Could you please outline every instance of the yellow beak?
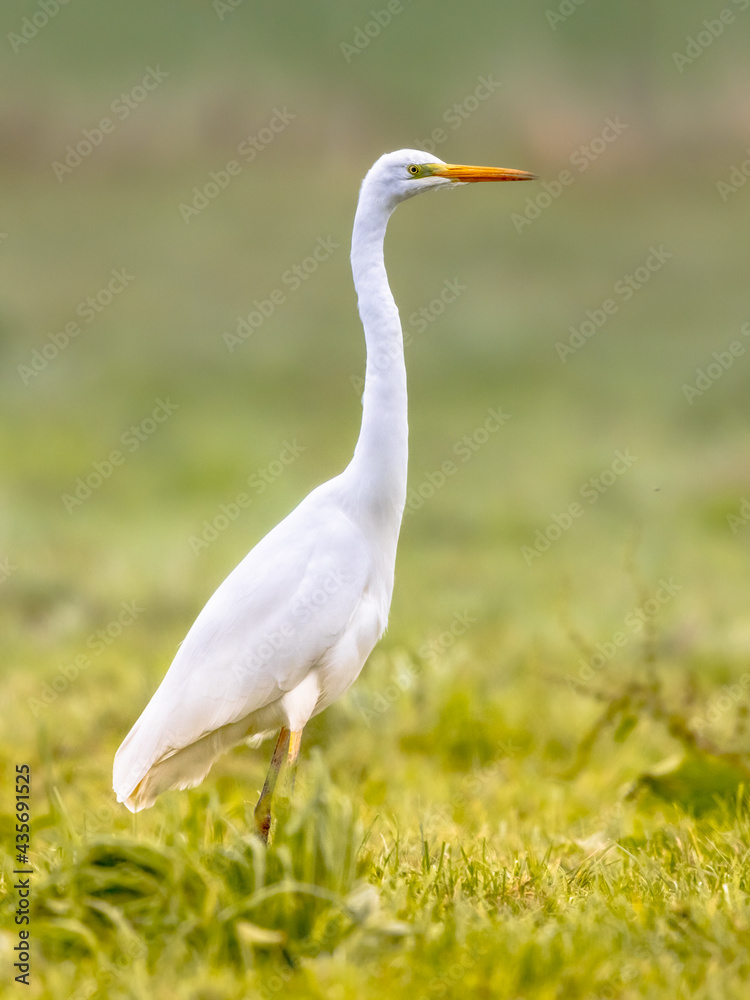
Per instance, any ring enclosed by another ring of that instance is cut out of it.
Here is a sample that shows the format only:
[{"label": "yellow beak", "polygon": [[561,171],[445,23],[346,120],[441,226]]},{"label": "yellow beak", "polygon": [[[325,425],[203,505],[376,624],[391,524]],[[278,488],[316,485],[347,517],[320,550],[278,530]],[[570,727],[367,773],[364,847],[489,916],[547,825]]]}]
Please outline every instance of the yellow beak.
[{"label": "yellow beak", "polygon": [[445,177],[453,181],[464,182],[507,181],[532,180],[537,179],[537,175],[517,169],[445,164],[447,165],[437,165],[432,172],[433,176]]}]

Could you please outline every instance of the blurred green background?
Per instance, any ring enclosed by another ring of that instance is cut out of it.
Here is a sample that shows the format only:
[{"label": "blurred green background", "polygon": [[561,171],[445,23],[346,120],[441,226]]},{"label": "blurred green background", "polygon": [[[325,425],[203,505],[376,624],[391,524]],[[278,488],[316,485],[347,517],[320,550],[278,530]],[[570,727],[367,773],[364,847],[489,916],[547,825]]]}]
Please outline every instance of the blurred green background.
[{"label": "blurred green background", "polygon": [[[171,649],[204,598],[244,551],[312,486],[344,466],[357,436],[363,347],[348,264],[348,240],[360,177],[382,151],[418,143],[443,128],[434,152],[445,159],[534,169],[549,185],[566,169],[574,179],[531,223],[513,224],[544,191],[540,184],[471,189],[408,204],[392,221],[387,263],[407,333],[411,404],[411,485],[416,489],[497,406],[513,417],[405,524],[389,641],[420,641],[466,608],[490,626],[523,631],[522,642],[560,630],[554,600],[566,591],[583,626],[619,621],[629,583],[621,565],[631,545],[648,575],[673,575],[684,587],[669,614],[681,623],[685,643],[746,651],[743,533],[727,527],[747,488],[746,358],[740,357],[710,390],[688,402],[682,388],[735,340],[748,317],[746,259],[747,189],[722,197],[716,185],[747,157],[749,113],[743,83],[750,16],[734,4],[733,21],[689,65],[676,58],[704,28],[701,3],[602,5],[404,3],[380,29],[366,4],[123,4],[75,0],[44,21],[33,4],[18,4],[3,14],[6,54],[0,74],[5,96],[0,157],[4,189],[2,332],[2,551],[14,568],[2,585],[8,666],[52,668],[66,646],[113,617],[123,599],[145,606],[130,638],[151,622]],[[638,460],[544,556],[528,567],[520,550],[612,462],[617,449],[629,449]],[[305,451],[213,544],[195,555],[187,541],[295,438]],[[230,353],[222,336],[276,287],[287,299],[248,341]],[[119,446],[126,459],[85,503],[68,512],[60,498]],[[612,296],[619,311],[564,364],[556,347]],[[133,451],[122,449],[121,437],[167,396],[179,409]],[[652,245],[672,255],[628,301],[613,292],[616,282],[646,262]],[[186,223],[180,211],[233,158],[242,166],[229,185]],[[281,276],[312,253],[319,237],[341,245],[297,289]],[[86,324],[76,309],[107,284],[114,268],[134,279]],[[248,163],[236,149],[271,123],[276,109],[293,118]],[[73,169],[53,167],[108,116],[114,127]],[[466,289],[429,323],[409,320],[455,279]],[[76,319],[82,332],[58,351],[48,341]],[[627,125],[612,143],[598,141],[608,118]],[[46,343],[50,360],[31,362]]]},{"label": "blurred green background", "polygon": [[[358,723],[391,673],[388,657],[405,654],[438,671],[453,663],[471,731],[482,698],[496,698],[532,753],[549,740],[563,757],[591,719],[592,708],[564,683],[620,629],[627,645],[598,676],[609,683],[642,657],[643,630],[624,623],[651,598],[650,640],[673,680],[694,690],[693,716],[703,718],[712,696],[743,673],[750,647],[746,583],[750,437],[747,418],[748,196],[750,113],[746,84],[750,5],[686,3],[419,2],[240,3],[50,0],[4,7],[0,149],[2,211],[0,558],[0,620],[3,638],[3,769],[50,746],[58,789],[85,787],[92,801],[108,801],[111,756],[157,684],[191,622],[215,587],[254,542],[314,486],[346,465],[357,437],[364,349],[348,262],[348,244],[360,178],[383,151],[428,143],[446,161],[511,166],[539,173],[536,184],[477,186],[402,206],[390,224],[386,262],[407,337],[411,431],[410,490],[428,497],[404,519],[390,627],[370,676],[310,728],[309,744],[329,745],[340,782],[355,790],[367,769],[399,769],[361,753],[362,772],[347,772]],[[646,739],[635,756],[614,756],[601,787],[627,780],[669,748]],[[232,352],[224,337],[276,288],[285,300]],[[523,554],[575,502],[583,511],[537,559]],[[607,299],[617,307],[575,353],[560,349]],[[106,467],[113,450],[122,458],[80,504],[64,503],[79,481]],[[290,276],[321,240],[337,246],[297,284]],[[436,722],[413,706],[403,726],[426,740]],[[511,416],[495,434],[479,431],[497,408]],[[190,212],[214,174],[226,185]],[[131,276],[117,294],[103,293],[115,270]],[[618,451],[635,456],[623,474],[609,475]],[[253,501],[235,517],[220,518],[245,491]],[[448,281],[462,288],[454,302],[440,301]],[[160,423],[151,418],[161,400],[174,412]],[[672,581],[674,597],[659,602],[660,580]],[[456,471],[431,491],[446,460]],[[246,755],[229,768],[264,768]],[[607,486],[589,503],[591,477]],[[466,434],[478,446],[464,462]],[[65,345],[68,323],[81,328]]]}]

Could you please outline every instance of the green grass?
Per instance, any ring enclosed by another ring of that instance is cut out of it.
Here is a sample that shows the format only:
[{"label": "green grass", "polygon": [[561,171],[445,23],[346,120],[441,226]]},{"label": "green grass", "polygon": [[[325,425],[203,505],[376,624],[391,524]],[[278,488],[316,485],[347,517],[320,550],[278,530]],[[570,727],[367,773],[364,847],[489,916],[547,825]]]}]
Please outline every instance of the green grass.
[{"label": "green grass", "polygon": [[[525,724],[503,718],[505,699],[483,699],[478,676],[424,672],[393,711],[380,713],[378,729],[363,727],[354,704],[338,708],[302,764],[293,804],[281,802],[275,835],[268,851],[251,835],[253,802],[246,793],[261,774],[238,752],[226,760],[203,789],[163,799],[158,808],[131,821],[84,776],[80,761],[73,781],[66,782],[51,746],[42,745],[35,773],[45,777],[48,792],[36,796],[33,865],[36,988],[31,995],[136,997],[348,996],[403,996],[582,997],[741,997],[748,972],[748,814],[738,773],[732,790],[698,803],[691,781],[676,795],[654,783],[626,790],[617,784],[669,741],[660,725],[644,708],[633,739],[599,727],[595,758],[570,769],[571,721],[583,722],[581,708],[571,696],[545,699],[518,681],[512,707]],[[400,659],[381,654],[363,687],[366,695],[388,690],[381,671],[394,668]],[[449,721],[437,739],[428,726],[443,713]],[[692,749],[704,767],[709,757]]]},{"label": "green grass", "polygon": [[[641,226],[675,234],[675,267],[564,367],[553,352],[560,333],[537,289],[557,286],[572,323],[580,313],[555,247],[573,221],[596,242],[602,204],[625,235],[576,294],[593,304],[639,254],[638,225],[597,190],[576,192],[520,243],[501,220],[486,226],[470,198],[435,200],[394,220],[390,259],[405,318],[440,289],[444,275],[466,277],[466,295],[410,345],[413,489],[450,457],[457,471],[405,520],[391,628],[352,692],[307,728],[295,797],[267,854],[252,837],[251,813],[269,754],[239,750],[220,762],[200,790],[168,796],[133,822],[108,790],[112,755],[158,682],[194,614],[239,555],[310,487],[345,463],[356,433],[359,402],[348,378],[362,368],[344,251],[231,359],[219,341],[222,327],[302,253],[309,240],[279,239],[274,259],[210,261],[233,228],[221,205],[205,220],[215,237],[177,237],[172,195],[132,181],[117,204],[101,196],[108,218],[87,215],[91,245],[120,233],[101,267],[80,255],[41,264],[30,256],[16,258],[15,330],[4,405],[16,421],[3,440],[8,555],[15,568],[2,586],[7,665],[1,688],[8,713],[0,747],[4,789],[22,760],[33,767],[33,997],[223,998],[284,995],[319,997],[740,997],[748,974],[746,650],[740,540],[726,522],[744,495],[735,463],[747,448],[747,429],[731,415],[741,375],[733,370],[690,409],[679,389],[714,348],[702,338],[701,300],[690,317],[693,234],[679,219],[683,193],[641,193]],[[23,387],[14,367],[107,274],[110,264],[131,266],[140,280],[32,384]],[[180,406],[80,507],[68,514],[59,498],[165,396]],[[638,459],[548,550],[528,566],[520,551],[608,467],[619,447]],[[212,543],[195,554],[188,541],[230,501],[295,438],[305,448]],[[727,230],[721,344],[736,332],[734,257],[740,227]],[[453,448],[500,405],[513,417],[465,462]],[[70,201],[36,205],[48,228],[64,227],[99,193],[72,189]],[[55,295],[35,301],[29,275],[47,267]],[[10,858],[5,861],[3,912],[15,907]],[[497,296],[488,254],[510,273]],[[2,843],[12,840],[10,800],[2,802]],[[6,956],[17,938],[9,920],[1,937]],[[280,207],[272,185],[266,227]],[[345,209],[331,227],[345,240]],[[435,254],[410,256],[427,239]]]},{"label": "green grass", "polygon": [[[0,628],[3,639],[0,832],[1,995],[12,995],[14,765],[32,766],[32,999],[197,1000],[486,997],[513,1000],[744,997],[749,974],[747,524],[728,521],[747,499],[746,355],[691,404],[682,391],[748,321],[744,189],[722,204],[714,186],[742,156],[729,126],[694,159],[633,129],[519,236],[510,219],[530,194],[523,184],[416,200],[394,216],[386,262],[409,338],[411,488],[415,496],[450,461],[455,471],[404,519],[390,628],[353,689],[306,729],[293,800],[282,803],[268,851],[252,836],[252,812],[271,749],[229,753],[197,790],[167,795],[133,819],[110,792],[112,756],[160,680],[196,613],[237,560],[312,487],[342,469],[356,441],[364,352],[346,256],[358,179],[380,148],[410,141],[466,91],[495,36],[475,28],[469,62],[452,59],[453,14],[439,3],[445,59],[435,72],[419,19],[409,13],[349,70],[335,48],[368,13],[343,6],[324,37],[339,62],[307,81],[317,15],[283,55],[266,48],[281,15],[242,5],[224,44],[210,4],[177,34],[152,14],[174,78],[104,150],[58,186],[48,164],[66,138],[92,123],[137,68],[157,59],[143,25],[119,47],[90,44],[79,67],[79,24],[101,31],[99,5],[65,8],[15,65],[20,80],[64,64],[68,89],[79,72],[91,89],[58,122],[39,116],[36,143],[3,163],[5,284],[0,312]],[[486,160],[557,175],[578,143],[599,133],[602,117],[588,105],[549,134],[535,113],[536,140],[514,125],[506,92],[437,152],[449,159]],[[177,207],[278,99],[278,66],[293,73],[301,120],[187,227]],[[684,22],[662,23],[664,101],[683,84],[687,121],[705,123],[723,103],[708,97],[741,41],[739,27],[678,81],[668,55],[704,17],[687,10]],[[326,236],[342,245],[233,355],[221,335],[282,281],[282,275]],[[135,280],[42,371],[24,381],[18,371],[115,269],[127,268]],[[662,243],[674,256],[564,365],[555,347]],[[202,133],[197,108],[212,108],[211,60],[238,47],[225,77],[257,82],[250,111],[207,116],[217,133]],[[522,15],[540,50],[584,42],[604,13],[583,6],[554,38],[539,4]],[[68,511],[60,499],[116,448],[125,459],[82,505]],[[204,546],[190,545],[228,504],[250,488],[253,502]],[[522,553],[576,501],[584,512],[536,559]],[[409,318],[437,297],[447,280],[466,289],[422,331]],[[178,407],[131,451],[122,436],[145,422],[161,398]],[[612,468],[618,451],[636,458],[591,504],[581,490]],[[600,98],[609,113],[632,108],[609,77]],[[512,416],[484,441],[479,429],[497,408]],[[385,76],[395,109],[367,102]],[[205,36],[205,68],[181,77]],[[325,127],[357,121],[340,142]],[[610,56],[598,42],[586,73]],[[519,94],[532,81],[507,66]]]}]

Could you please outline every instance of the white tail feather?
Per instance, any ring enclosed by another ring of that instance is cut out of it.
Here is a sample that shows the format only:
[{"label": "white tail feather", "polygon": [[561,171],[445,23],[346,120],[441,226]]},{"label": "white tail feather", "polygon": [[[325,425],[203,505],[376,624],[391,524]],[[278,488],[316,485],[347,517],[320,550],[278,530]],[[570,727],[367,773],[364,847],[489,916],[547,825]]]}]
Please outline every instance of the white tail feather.
[{"label": "white tail feather", "polygon": [[118,801],[124,803],[132,813],[151,807],[162,792],[174,789],[182,790],[196,786],[205,778],[214,762],[222,753],[242,742],[247,736],[247,722],[242,720],[213,731],[191,744],[176,751],[171,751],[154,761],[153,740],[145,741],[139,737],[142,726],[135,726],[118,751],[115,762],[113,787]]}]

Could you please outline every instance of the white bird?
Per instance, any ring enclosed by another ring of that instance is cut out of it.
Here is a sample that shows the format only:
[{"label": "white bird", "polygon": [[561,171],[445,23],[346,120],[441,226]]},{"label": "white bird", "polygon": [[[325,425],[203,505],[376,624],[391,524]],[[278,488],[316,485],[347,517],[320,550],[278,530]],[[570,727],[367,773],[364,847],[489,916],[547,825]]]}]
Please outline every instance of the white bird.
[{"label": "white bird", "polygon": [[380,156],[363,180],[353,228],[351,262],[367,353],[361,429],[352,460],[341,474],[316,488],[251,550],[216,590],[194,622],[156,693],[117,751],[112,782],[118,800],[134,812],[151,806],[160,792],[199,785],[221,753],[245,741],[256,743],[280,730],[268,775],[254,813],[258,831],[265,842],[270,828],[272,795],[282,763],[295,764],[305,724],[350,688],[385,629],[392,597],[396,551],[406,494],[408,418],[402,329],[384,266],[383,245],[388,218],[399,203],[419,193],[468,182],[534,179],[534,174],[512,169],[449,165],[425,152],[406,149]]}]

